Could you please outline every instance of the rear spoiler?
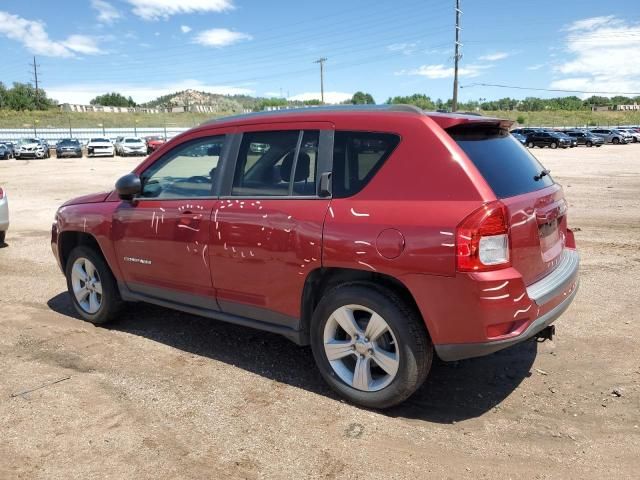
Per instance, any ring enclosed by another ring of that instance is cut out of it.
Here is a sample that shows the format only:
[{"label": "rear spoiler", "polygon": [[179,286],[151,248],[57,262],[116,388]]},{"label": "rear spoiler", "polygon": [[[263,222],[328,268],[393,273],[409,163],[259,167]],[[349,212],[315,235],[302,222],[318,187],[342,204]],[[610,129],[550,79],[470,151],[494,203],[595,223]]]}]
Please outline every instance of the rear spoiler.
[{"label": "rear spoiler", "polygon": [[442,128],[446,130],[455,127],[491,127],[503,129],[508,129],[512,126],[514,122],[510,120],[491,117],[486,117],[474,114],[450,114],[452,113],[443,114],[436,112],[425,112],[427,116],[433,120]]}]

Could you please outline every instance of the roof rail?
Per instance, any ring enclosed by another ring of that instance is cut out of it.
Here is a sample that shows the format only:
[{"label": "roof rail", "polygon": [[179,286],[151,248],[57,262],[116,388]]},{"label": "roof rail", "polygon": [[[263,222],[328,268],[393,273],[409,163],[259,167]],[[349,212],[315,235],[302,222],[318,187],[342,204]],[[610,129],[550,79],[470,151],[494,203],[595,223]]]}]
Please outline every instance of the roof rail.
[{"label": "roof rail", "polygon": [[256,112],[244,114],[221,117],[205,121],[200,125],[207,125],[222,121],[268,117],[274,117],[283,116],[289,114],[309,114],[327,112],[363,112],[372,111],[401,112],[412,113],[421,115],[425,114],[423,110],[413,105],[401,104],[392,104],[390,105],[384,104],[382,105],[338,105],[296,108]]}]

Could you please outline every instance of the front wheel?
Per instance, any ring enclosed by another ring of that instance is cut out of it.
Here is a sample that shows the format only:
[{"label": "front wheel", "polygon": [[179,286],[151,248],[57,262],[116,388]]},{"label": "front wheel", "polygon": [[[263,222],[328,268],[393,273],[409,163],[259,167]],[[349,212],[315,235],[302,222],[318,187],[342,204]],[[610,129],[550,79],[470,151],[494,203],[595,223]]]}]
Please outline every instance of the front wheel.
[{"label": "front wheel", "polygon": [[424,324],[418,314],[392,291],[364,283],[347,283],[334,288],[325,294],[314,312],[311,327],[311,344],[316,364],[325,381],[339,394],[354,403],[371,408],[387,408],[402,402],[415,392],[425,380],[430,369],[433,357],[433,346],[427,334]]},{"label": "front wheel", "polygon": [[558,146],[559,145],[555,142],[553,142],[550,144],[550,148],[552,149],[556,149]]},{"label": "front wheel", "polygon": [[593,145],[594,144],[590,141],[587,141],[586,144],[587,147],[592,147]]},{"label": "front wheel", "polygon": [[618,138],[613,138],[612,141],[612,143],[616,145],[620,143],[620,139]]},{"label": "front wheel", "polygon": [[0,231],[0,245],[3,245],[5,243],[6,235],[6,231]]},{"label": "front wheel", "polygon": [[73,249],[69,256],[66,266],[66,275],[68,290],[75,308],[81,318],[94,324],[103,324],[114,319],[122,307],[122,303],[116,281],[110,269],[100,254],[85,246],[80,246]]},{"label": "front wheel", "polygon": [[535,146],[533,142],[528,142],[527,144],[528,148],[532,149]]}]

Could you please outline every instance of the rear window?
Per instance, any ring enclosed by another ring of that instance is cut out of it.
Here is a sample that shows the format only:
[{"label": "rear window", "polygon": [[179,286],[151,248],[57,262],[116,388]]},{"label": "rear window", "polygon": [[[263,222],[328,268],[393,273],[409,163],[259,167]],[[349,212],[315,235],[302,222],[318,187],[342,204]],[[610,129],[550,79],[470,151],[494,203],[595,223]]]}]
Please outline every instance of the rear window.
[{"label": "rear window", "polygon": [[544,168],[535,157],[505,130],[495,127],[455,127],[447,131],[471,160],[483,176],[498,198],[505,198],[523,194],[542,189],[554,183],[550,176],[545,176],[537,180],[535,178]]}]

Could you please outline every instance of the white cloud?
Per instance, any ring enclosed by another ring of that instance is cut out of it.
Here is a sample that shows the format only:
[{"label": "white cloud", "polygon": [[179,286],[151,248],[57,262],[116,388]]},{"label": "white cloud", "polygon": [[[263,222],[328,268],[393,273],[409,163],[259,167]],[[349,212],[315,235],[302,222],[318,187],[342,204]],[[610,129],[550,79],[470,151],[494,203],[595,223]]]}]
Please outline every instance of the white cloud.
[{"label": "white cloud", "polygon": [[81,35],[72,35],[62,42],[61,41],[62,45],[75,52],[88,55],[93,55],[105,53],[98,47],[94,38],[89,36]]},{"label": "white cloud", "polygon": [[545,66],[545,64],[533,64],[535,65],[531,65],[525,68],[528,70],[532,70],[530,71],[538,70]]},{"label": "white cloud", "polygon": [[51,39],[45,29],[45,24],[37,20],[30,20],[0,10],[0,35],[4,35],[10,39],[21,43],[26,49],[35,54],[54,57],[73,57],[77,53],[92,55],[102,53],[98,47],[93,37],[82,35],[72,35],[65,40],[61,41],[55,41]]},{"label": "white cloud", "polygon": [[504,59],[510,56],[510,54],[506,52],[497,52],[485,55],[479,57],[479,60],[484,61],[496,61]]},{"label": "white cloud", "polygon": [[121,18],[120,12],[108,2],[104,0],[92,0],[91,5],[98,13],[98,21],[109,24]]},{"label": "white cloud", "polygon": [[555,73],[564,78],[556,78],[551,84],[552,88],[610,93],[619,92],[640,92],[640,62],[636,61],[637,53],[640,49],[640,22],[633,23],[610,16],[581,19],[574,22],[564,29],[566,33],[564,52],[569,54],[569,58],[564,58],[554,68]]},{"label": "white cloud", "polygon": [[387,50],[393,52],[397,52],[401,53],[405,55],[409,55],[415,52],[416,48],[418,44],[415,42],[411,43],[395,43],[387,46]]},{"label": "white cloud", "polygon": [[[452,78],[454,75],[454,67],[448,67],[442,64],[437,64],[435,65],[424,65],[412,70],[402,70],[394,73],[397,75],[412,75],[423,76],[432,79],[437,79]],[[460,68],[459,67],[458,73],[460,77],[476,77],[480,75],[484,69],[490,68],[493,65],[485,65],[471,64]]]},{"label": "white cloud", "polygon": [[[342,102],[346,100],[350,100],[353,96],[353,93],[339,92],[332,91],[334,92],[324,92],[324,99],[325,103],[332,104],[337,104]],[[303,93],[297,94],[288,98],[288,100],[299,101],[320,100],[321,96],[321,92],[307,92]]]},{"label": "white cloud", "polygon": [[239,94],[250,95],[256,94],[254,90],[248,88],[229,85],[211,85],[195,80],[187,80],[179,82],[144,86],[139,85],[111,83],[81,84],[67,84],[47,87],[47,95],[63,103],[88,104],[91,99],[107,92],[118,92],[127,97],[131,96],[135,101],[141,103],[156,99],[157,97],[188,89],[192,89],[205,92],[229,95]]},{"label": "white cloud", "polygon": [[198,33],[194,38],[194,42],[205,46],[220,47],[228,46],[244,40],[252,40],[252,36],[248,34],[240,32],[237,32],[223,28],[213,28],[215,29],[206,30]]},{"label": "white cloud", "polygon": [[180,29],[182,33],[188,33],[192,30],[191,27],[190,27],[186,25],[181,25]]},{"label": "white cloud", "polygon": [[134,7],[132,11],[136,15],[146,20],[157,20],[163,18],[165,19],[173,15],[178,14],[201,12],[222,12],[234,9],[233,0],[128,0],[128,3]]}]

